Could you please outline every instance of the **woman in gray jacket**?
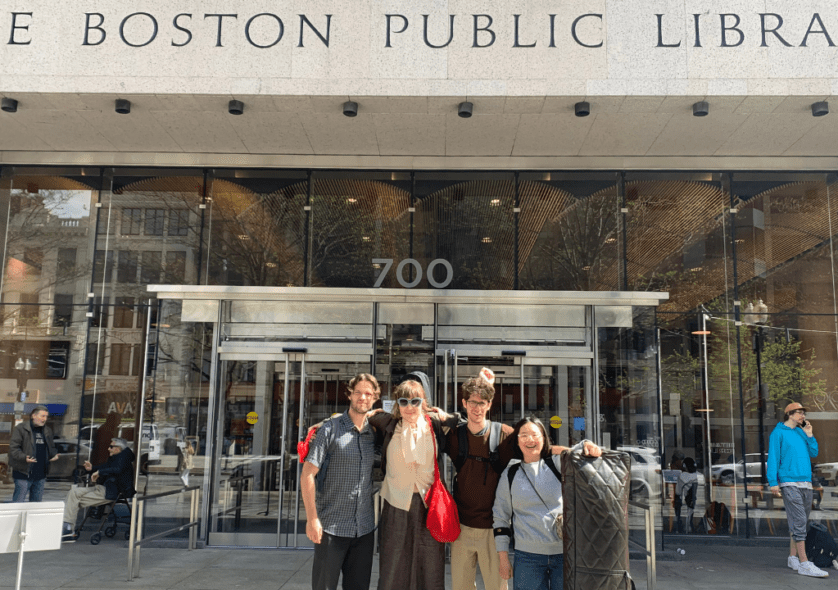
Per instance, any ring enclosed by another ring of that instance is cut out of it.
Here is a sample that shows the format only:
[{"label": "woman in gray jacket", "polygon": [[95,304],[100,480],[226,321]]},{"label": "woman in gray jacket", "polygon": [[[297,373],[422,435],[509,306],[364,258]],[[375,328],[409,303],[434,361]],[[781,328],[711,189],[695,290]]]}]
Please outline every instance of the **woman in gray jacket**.
[{"label": "woman in gray jacket", "polygon": [[[545,427],[538,418],[527,417],[517,423],[511,436],[514,440],[516,461],[511,462],[499,479],[493,511],[495,540],[500,562],[500,575],[505,580],[513,576],[508,554],[510,538],[514,530],[515,550],[514,590],[561,590],[563,586],[563,544],[556,531],[556,520],[563,510],[561,482],[559,477],[560,455],[551,455],[550,443]],[[588,440],[576,445],[590,456],[601,456],[601,449]]]}]

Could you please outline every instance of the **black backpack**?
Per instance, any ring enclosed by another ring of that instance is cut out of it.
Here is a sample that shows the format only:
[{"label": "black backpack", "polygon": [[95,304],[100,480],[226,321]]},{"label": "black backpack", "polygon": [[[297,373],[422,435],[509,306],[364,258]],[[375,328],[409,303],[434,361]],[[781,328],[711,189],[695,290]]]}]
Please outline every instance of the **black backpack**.
[{"label": "black backpack", "polygon": [[706,534],[730,534],[731,515],[729,510],[723,502],[714,501],[710,503],[705,513],[703,521]]},{"label": "black backpack", "polygon": [[468,454],[469,446],[467,423],[461,424],[456,427],[458,440],[458,454],[454,461],[454,465],[458,473],[468,458],[481,462],[488,462],[498,474],[502,473],[506,466],[501,463],[497,449],[500,442],[500,438],[502,430],[502,424],[498,422],[490,422],[489,447],[489,457],[487,458]]},{"label": "black backpack", "polygon": [[838,559],[838,545],[825,526],[816,522],[812,522],[805,541],[805,548],[807,557],[819,568],[829,567],[833,565],[833,560]]}]

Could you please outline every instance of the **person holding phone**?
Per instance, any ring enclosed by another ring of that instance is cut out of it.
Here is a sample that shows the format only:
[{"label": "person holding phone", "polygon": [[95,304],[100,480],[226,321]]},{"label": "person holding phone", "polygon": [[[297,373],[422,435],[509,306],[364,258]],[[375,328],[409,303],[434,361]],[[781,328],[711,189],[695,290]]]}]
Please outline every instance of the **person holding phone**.
[{"label": "person holding phone", "polygon": [[813,577],[828,577],[828,573],[818,568],[806,557],[805,542],[813,497],[811,459],[818,456],[818,444],[814,436],[811,423],[806,420],[806,409],[800,403],[794,402],[785,406],[784,421],[777,424],[770,437],[767,465],[767,476],[771,492],[776,496],[782,496],[786,512],[791,539],[790,544],[790,554],[787,561],[788,567],[803,575]]}]

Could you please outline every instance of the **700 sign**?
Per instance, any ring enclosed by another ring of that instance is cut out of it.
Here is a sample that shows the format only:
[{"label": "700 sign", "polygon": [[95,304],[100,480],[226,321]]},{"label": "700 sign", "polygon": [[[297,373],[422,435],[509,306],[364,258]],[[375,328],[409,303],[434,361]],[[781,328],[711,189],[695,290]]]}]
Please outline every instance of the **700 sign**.
[{"label": "700 sign", "polygon": [[[412,288],[418,285],[423,277],[423,270],[420,263],[416,259],[408,258],[399,262],[396,269],[396,278],[400,285],[405,288]],[[428,264],[427,271],[427,276],[429,284],[436,288],[444,288],[448,286],[453,279],[453,267],[447,260],[441,259],[435,259]],[[384,265],[374,285],[374,288],[379,288],[393,265],[394,259],[372,259],[373,264]],[[433,273],[434,269],[438,265],[442,265],[446,271],[446,278],[441,282],[437,281],[434,277]],[[409,265],[415,269],[415,277],[413,281],[408,282],[404,277],[404,268]]]}]

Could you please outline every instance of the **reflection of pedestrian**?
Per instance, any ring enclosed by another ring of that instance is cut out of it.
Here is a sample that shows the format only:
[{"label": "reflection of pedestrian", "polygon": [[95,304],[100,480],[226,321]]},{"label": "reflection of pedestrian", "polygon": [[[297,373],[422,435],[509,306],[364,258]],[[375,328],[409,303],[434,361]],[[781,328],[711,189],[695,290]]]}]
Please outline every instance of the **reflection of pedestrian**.
[{"label": "reflection of pedestrian", "polygon": [[110,456],[109,449],[109,444],[112,439],[117,436],[117,431],[122,419],[122,413],[111,412],[107,414],[105,421],[96,431],[93,443],[93,450],[89,459],[92,464],[96,465],[101,464],[106,462]]},{"label": "reflection of pedestrian", "polygon": [[29,421],[25,421],[15,427],[12,433],[9,448],[9,464],[12,469],[15,486],[13,502],[41,502],[46,477],[49,470],[49,463],[59,458],[53,442],[53,437],[51,429],[45,425],[48,415],[48,409],[42,405],[38,405],[32,410]]},{"label": "reflection of pedestrian", "polygon": [[683,460],[683,466],[685,470],[681,472],[676,485],[674,503],[675,512],[678,525],[678,532],[684,532],[680,516],[682,504],[687,506],[687,522],[686,533],[693,533],[693,518],[696,502],[698,482],[698,477],[695,462],[690,456]]},{"label": "reflection of pedestrian", "polygon": [[767,476],[771,492],[776,496],[782,495],[791,537],[788,566],[802,575],[814,577],[828,577],[828,573],[816,567],[812,561],[808,560],[805,549],[808,520],[813,497],[811,459],[818,456],[818,444],[813,434],[812,424],[805,419],[806,409],[798,402],[787,404],[785,409],[784,422],[778,423],[771,435],[767,465]]}]

